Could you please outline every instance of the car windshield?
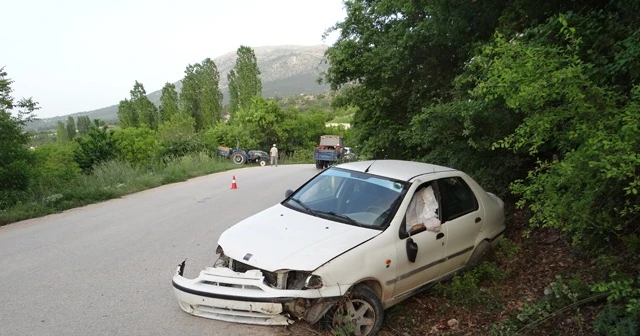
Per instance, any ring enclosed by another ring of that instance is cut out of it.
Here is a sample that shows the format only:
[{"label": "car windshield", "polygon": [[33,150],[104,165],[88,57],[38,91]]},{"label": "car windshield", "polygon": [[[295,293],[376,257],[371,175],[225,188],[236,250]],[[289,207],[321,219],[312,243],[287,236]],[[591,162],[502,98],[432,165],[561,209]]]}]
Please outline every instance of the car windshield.
[{"label": "car windshield", "polygon": [[365,173],[336,168],[330,168],[318,175],[284,201],[282,205],[315,216],[351,225],[380,229],[384,229],[393,216],[400,201],[404,197],[408,183]]}]

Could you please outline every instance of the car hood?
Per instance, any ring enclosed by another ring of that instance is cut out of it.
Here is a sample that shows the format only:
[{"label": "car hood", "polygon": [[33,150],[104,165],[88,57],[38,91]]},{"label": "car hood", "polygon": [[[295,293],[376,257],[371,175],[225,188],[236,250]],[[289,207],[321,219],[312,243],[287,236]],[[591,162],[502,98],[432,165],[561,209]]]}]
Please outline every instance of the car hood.
[{"label": "car hood", "polygon": [[238,223],[224,232],[219,239],[219,245],[224,249],[224,254],[243,263],[271,272],[284,269],[306,271],[313,271],[333,258],[381,233],[379,230],[358,227],[328,220],[290,209],[278,204]]}]

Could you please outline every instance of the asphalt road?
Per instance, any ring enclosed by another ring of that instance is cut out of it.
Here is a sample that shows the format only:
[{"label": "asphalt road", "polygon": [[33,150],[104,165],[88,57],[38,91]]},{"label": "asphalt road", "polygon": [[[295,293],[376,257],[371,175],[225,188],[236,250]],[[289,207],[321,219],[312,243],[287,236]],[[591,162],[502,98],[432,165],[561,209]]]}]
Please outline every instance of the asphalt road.
[{"label": "asphalt road", "polygon": [[[210,175],[145,191],[114,200],[70,210],[63,213],[20,222],[0,227],[0,336],[25,335],[278,335],[283,327],[268,327],[234,324],[191,316],[180,309],[172,291],[171,278],[178,263],[187,258],[186,277],[195,277],[204,266],[212,264],[218,237],[224,230],[237,222],[283,200],[285,189],[295,189],[319,171],[312,165],[274,166],[246,168]],[[232,175],[236,177],[238,189],[230,190]]]}]

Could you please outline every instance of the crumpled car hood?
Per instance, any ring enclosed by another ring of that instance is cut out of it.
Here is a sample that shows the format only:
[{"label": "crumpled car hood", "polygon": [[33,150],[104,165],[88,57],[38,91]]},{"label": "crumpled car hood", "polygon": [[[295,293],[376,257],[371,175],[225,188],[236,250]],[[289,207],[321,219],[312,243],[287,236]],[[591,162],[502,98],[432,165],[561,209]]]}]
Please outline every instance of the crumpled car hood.
[{"label": "crumpled car hood", "polygon": [[224,249],[224,254],[243,263],[272,272],[284,269],[306,271],[312,271],[344,252],[380,234],[379,230],[358,227],[313,216],[293,210],[278,204],[238,223],[224,232],[219,239],[219,245]]}]

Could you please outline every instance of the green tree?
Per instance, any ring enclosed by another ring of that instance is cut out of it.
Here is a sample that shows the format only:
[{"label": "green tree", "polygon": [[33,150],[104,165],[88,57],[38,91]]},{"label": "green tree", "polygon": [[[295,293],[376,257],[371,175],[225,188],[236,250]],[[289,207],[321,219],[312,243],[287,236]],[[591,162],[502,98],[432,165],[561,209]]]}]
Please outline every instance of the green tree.
[{"label": "green tree", "polygon": [[145,126],[151,129],[156,130],[158,126],[158,111],[155,105],[150,101],[146,95],[146,91],[142,83],[135,81],[134,87],[130,92],[131,97],[130,102],[138,117],[138,121],[140,126]]},{"label": "green tree", "polygon": [[196,121],[201,120],[200,103],[200,85],[198,82],[198,74],[200,71],[201,65],[197,63],[193,65],[189,64],[185,70],[185,76],[182,81],[182,87],[180,97],[180,107],[182,112],[192,117]]},{"label": "green tree", "polygon": [[85,173],[90,173],[95,165],[102,162],[114,159],[116,157],[117,149],[116,141],[113,135],[115,131],[107,130],[107,127],[101,127],[99,119],[94,119],[94,124],[90,126],[87,137],[75,138],[79,146],[74,152],[74,160]]},{"label": "green tree", "polygon": [[34,175],[35,183],[45,187],[58,187],[68,185],[73,182],[81,172],[80,168],[73,158],[74,151],[78,146],[76,142],[68,142],[64,145],[52,144],[39,145],[34,151],[35,160],[34,165]]},{"label": "green tree", "polygon": [[216,65],[211,59],[207,58],[201,63],[197,63],[193,65],[188,65],[185,71],[185,76],[182,82],[183,85],[180,97],[181,105],[185,113],[189,114],[195,121],[195,129],[199,131],[213,126],[215,122],[221,119],[222,107],[222,94],[219,88],[219,73]]},{"label": "green tree", "polygon": [[0,70],[0,209],[4,209],[16,202],[15,192],[25,191],[29,183],[29,174],[32,158],[26,146],[29,140],[29,136],[23,129],[25,123],[33,118],[33,114],[38,108],[37,103],[30,99],[22,99],[16,103],[14,101],[11,85],[13,81],[5,76],[7,75],[3,66]]},{"label": "green tree", "polygon": [[157,156],[160,150],[160,142],[157,133],[145,127],[139,128],[129,128],[120,130],[114,133],[114,137],[117,147],[117,157],[122,160],[125,160],[135,166],[141,166],[150,164]]},{"label": "green tree", "polygon": [[86,135],[88,133],[91,122],[89,116],[78,116],[77,126],[78,128],[78,134],[82,135]]},{"label": "green tree", "polygon": [[76,137],[76,129],[75,120],[72,116],[68,116],[67,120],[66,129],[68,135],[68,139],[71,140]]},{"label": "green tree", "polygon": [[125,99],[119,102],[118,108],[118,112],[119,124],[121,128],[135,127],[139,127],[139,120],[137,112],[134,107],[133,103],[129,99]]},{"label": "green tree", "polygon": [[253,96],[262,96],[262,83],[260,77],[260,71],[258,67],[257,60],[253,49],[247,46],[240,46],[237,51],[237,57],[235,66],[233,70],[229,72],[228,76],[230,96],[230,101],[229,106],[232,118],[238,110],[249,107],[252,103]]},{"label": "green tree", "polygon": [[159,115],[160,113],[160,122],[162,123],[170,120],[173,115],[180,113],[179,106],[179,100],[175,85],[171,83],[167,83],[163,86],[160,102]]},{"label": "green tree", "polygon": [[195,129],[195,119],[189,115],[182,113],[172,116],[170,120],[159,126],[158,135],[163,147],[163,155],[175,157],[178,156],[182,156],[189,153],[201,151],[203,146],[199,139]]},{"label": "green tree", "polygon": [[257,142],[257,145],[261,148],[270,148],[273,143],[280,143],[285,136],[284,130],[281,126],[286,117],[286,113],[279,107],[277,103],[271,100],[266,100],[262,97],[254,96],[249,106],[238,111],[233,122],[243,129],[248,131]]},{"label": "green tree", "polygon": [[198,81],[201,93],[199,98],[201,118],[201,122],[199,125],[196,119],[196,129],[199,130],[208,128],[213,126],[215,122],[221,120],[222,108],[222,99],[223,97],[219,87],[220,76],[216,65],[209,57],[202,62],[202,65],[198,74]]},{"label": "green tree", "polygon": [[69,141],[69,134],[63,121],[59,120],[57,123],[56,138],[58,143],[62,144]]}]

